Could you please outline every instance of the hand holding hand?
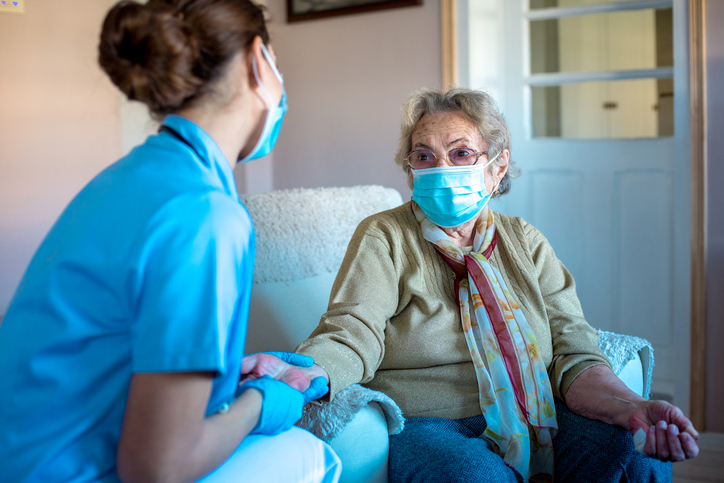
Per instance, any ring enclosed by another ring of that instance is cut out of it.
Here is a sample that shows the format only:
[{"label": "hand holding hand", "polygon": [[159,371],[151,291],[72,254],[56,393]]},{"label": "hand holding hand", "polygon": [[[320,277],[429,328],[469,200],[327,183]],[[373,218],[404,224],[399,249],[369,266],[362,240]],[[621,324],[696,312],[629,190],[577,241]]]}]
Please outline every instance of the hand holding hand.
[{"label": "hand holding hand", "polygon": [[325,370],[314,363],[314,359],[308,356],[294,353],[280,352],[261,352],[244,357],[242,364],[241,377],[242,381],[256,379],[268,375],[287,384],[296,389],[303,392],[304,403],[320,398],[328,392],[328,376]]},{"label": "hand holding hand", "polygon": [[643,452],[648,455],[664,461],[671,461],[675,462],[696,457],[699,451],[696,441],[700,437],[690,420],[684,416],[683,412],[677,407],[665,401],[643,401],[629,418],[630,430],[633,435],[640,429],[645,432],[646,436]]},{"label": "hand holding hand", "polygon": [[[293,388],[301,392],[306,390],[309,386],[310,380],[306,372],[302,370],[302,367],[288,363],[273,353],[262,353],[254,354],[244,357],[242,361],[241,378],[242,382],[249,380],[260,378],[267,375],[277,380],[284,382]],[[309,365],[313,365],[313,358]]]},{"label": "hand holding hand", "polygon": [[311,382],[309,388],[303,393],[305,400],[305,404],[313,400],[319,399],[329,391],[329,375],[322,367],[314,363],[311,367],[304,369]]}]

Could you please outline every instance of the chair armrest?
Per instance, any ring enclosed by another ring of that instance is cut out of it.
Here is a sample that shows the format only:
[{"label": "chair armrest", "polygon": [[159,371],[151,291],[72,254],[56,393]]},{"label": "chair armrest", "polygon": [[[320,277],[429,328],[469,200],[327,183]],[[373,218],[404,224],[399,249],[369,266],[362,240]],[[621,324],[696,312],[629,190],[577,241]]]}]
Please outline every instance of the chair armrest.
[{"label": "chair armrest", "polygon": [[379,404],[373,401],[364,406],[347,425],[344,430],[329,442],[330,446],[334,449],[342,462],[343,466],[340,483],[388,483],[388,473],[389,437],[385,416]]},{"label": "chair armrest", "polygon": [[630,389],[637,394],[643,396],[644,392],[644,374],[640,356],[637,352],[632,360],[630,360],[621,370],[617,375],[627,386]]},{"label": "chair armrest", "polygon": [[343,462],[342,483],[368,482],[385,483],[387,479],[387,465],[389,450],[389,435],[398,433],[404,429],[404,418],[400,409],[394,401],[383,393],[366,388],[355,383],[336,394],[331,401],[317,401],[306,404],[303,415],[296,425],[308,430],[321,439],[329,443]]},{"label": "chair armrest", "polygon": [[652,375],[654,365],[653,348],[649,342],[645,339],[633,336],[604,331],[599,329],[599,347],[608,358],[612,365],[613,372],[626,383],[628,387],[648,400],[650,392]]}]

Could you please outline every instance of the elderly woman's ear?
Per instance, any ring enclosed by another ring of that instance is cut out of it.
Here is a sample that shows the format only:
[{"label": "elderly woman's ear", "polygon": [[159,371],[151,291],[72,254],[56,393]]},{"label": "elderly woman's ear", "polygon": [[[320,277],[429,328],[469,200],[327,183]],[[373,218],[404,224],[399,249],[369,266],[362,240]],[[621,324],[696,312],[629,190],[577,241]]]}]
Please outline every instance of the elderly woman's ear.
[{"label": "elderly woman's ear", "polygon": [[489,171],[491,175],[490,184],[486,178],[486,189],[494,196],[499,196],[499,191],[498,187],[508,171],[509,165],[510,153],[508,149],[504,149],[495,161],[493,161],[489,167]]}]

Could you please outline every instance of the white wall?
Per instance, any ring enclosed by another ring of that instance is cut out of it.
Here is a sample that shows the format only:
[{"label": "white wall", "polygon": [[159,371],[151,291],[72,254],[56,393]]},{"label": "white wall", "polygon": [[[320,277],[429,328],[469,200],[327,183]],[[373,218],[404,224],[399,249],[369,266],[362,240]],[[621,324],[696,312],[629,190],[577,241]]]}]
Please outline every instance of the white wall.
[{"label": "white wall", "polygon": [[721,27],[724,23],[724,2],[717,0],[706,1],[705,21],[706,93],[707,139],[706,143],[707,157],[707,326],[706,430],[711,431],[724,432],[724,373],[721,369],[724,365],[724,286],[724,188],[724,139],[722,135],[724,131],[724,31]]},{"label": "white wall", "polygon": [[25,14],[0,14],[0,316],[6,311],[11,297],[31,257],[52,224],[69,201],[96,173],[116,159],[120,153],[120,137],[117,92],[97,65],[97,44],[102,20],[113,0],[33,0],[25,3]]},{"label": "white wall", "polygon": [[379,184],[398,188],[406,199],[410,196],[403,173],[394,165],[393,156],[397,146],[402,103],[413,90],[423,87],[441,88],[441,63],[440,0],[424,0],[424,5],[287,24],[285,14],[286,0],[270,0],[268,4],[271,17],[270,32],[287,88],[289,107],[277,146],[273,152],[274,188],[281,189],[299,187],[348,186],[363,184]]}]

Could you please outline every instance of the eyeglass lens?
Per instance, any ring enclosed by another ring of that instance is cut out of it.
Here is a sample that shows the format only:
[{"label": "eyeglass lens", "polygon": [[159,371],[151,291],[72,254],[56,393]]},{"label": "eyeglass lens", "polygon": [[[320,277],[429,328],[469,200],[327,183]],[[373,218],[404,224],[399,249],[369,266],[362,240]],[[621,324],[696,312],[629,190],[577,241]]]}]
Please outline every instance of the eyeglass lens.
[{"label": "eyeglass lens", "polygon": [[[474,164],[478,159],[480,155],[485,154],[485,152],[478,153],[468,148],[457,148],[450,150],[447,154],[447,158],[454,166],[466,166]],[[437,159],[434,153],[428,150],[415,150],[408,154],[408,161],[411,166],[416,169],[423,169],[433,167],[437,164]]]}]

